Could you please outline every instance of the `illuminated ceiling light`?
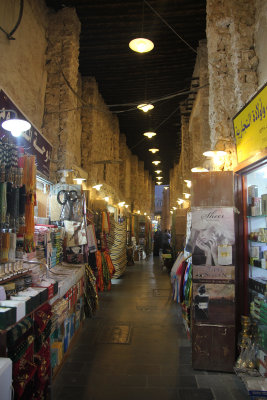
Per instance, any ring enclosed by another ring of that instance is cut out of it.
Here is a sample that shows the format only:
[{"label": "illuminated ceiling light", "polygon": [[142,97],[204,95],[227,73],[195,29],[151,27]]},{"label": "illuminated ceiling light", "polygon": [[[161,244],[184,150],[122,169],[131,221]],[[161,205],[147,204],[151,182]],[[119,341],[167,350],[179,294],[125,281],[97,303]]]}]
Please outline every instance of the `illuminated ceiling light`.
[{"label": "illuminated ceiling light", "polygon": [[107,196],[103,198],[105,199],[104,200],[107,202],[109,202],[109,197]]},{"label": "illuminated ceiling light", "polygon": [[207,172],[209,171],[205,168],[201,167],[195,167],[190,170],[193,172]]},{"label": "illuminated ceiling light", "polygon": [[152,148],[148,150],[154,154],[160,150],[156,148]]},{"label": "illuminated ceiling light", "polygon": [[156,136],[156,133],[154,132],[148,131],[150,132],[144,132],[146,133],[142,134],[150,139],[155,136]]},{"label": "illuminated ceiling light", "polygon": [[141,211],[139,210],[137,212],[139,215]]},{"label": "illuminated ceiling light", "polygon": [[163,171],[161,170],[155,170],[156,173],[159,174]]},{"label": "illuminated ceiling light", "polygon": [[204,156],[213,158],[214,157],[222,157],[226,155],[227,153],[224,151],[217,151],[213,150],[215,151],[207,151],[203,153]]},{"label": "illuminated ceiling light", "polygon": [[180,205],[184,203],[184,200],[179,198],[178,197],[177,203]]},{"label": "illuminated ceiling light", "polygon": [[94,185],[93,188],[99,191],[100,189],[103,185],[101,184],[96,184],[98,185]]},{"label": "illuminated ceiling light", "polygon": [[157,183],[157,185],[161,185],[163,183],[159,181],[155,183]]},{"label": "illuminated ceiling light", "polygon": [[157,161],[152,161],[153,164],[157,166],[157,165],[161,163],[161,161],[155,160]]},{"label": "illuminated ceiling light", "polygon": [[127,209],[129,206],[130,205],[126,204],[123,206]]},{"label": "illuminated ceiling light", "polygon": [[[28,121],[20,119],[17,118],[17,113],[13,110],[8,110],[2,109],[0,112],[4,112],[9,114],[9,119],[6,120],[2,122],[2,128],[6,130],[11,132],[12,136],[17,137],[18,137],[24,132],[30,129],[31,125]],[[10,113],[14,114],[12,119]]]},{"label": "illuminated ceiling light", "polygon": [[187,193],[183,193],[186,199],[190,199],[188,198],[192,195],[188,193]]},{"label": "illuminated ceiling light", "polygon": [[167,186],[164,187],[165,191],[166,190],[170,188]]},{"label": "illuminated ceiling light", "polygon": [[173,206],[172,208],[173,210],[177,210],[177,207]]},{"label": "illuminated ceiling light", "polygon": [[173,214],[173,211],[170,211],[170,214]]},{"label": "illuminated ceiling light", "polygon": [[75,180],[77,184],[80,185],[81,185],[83,181],[87,181],[85,180],[87,179],[83,178],[77,177],[79,178],[73,178],[74,182]]},{"label": "illuminated ceiling light", "polygon": [[154,48],[154,44],[151,40],[144,38],[138,38],[131,40],[129,44],[130,49],[136,52],[143,53],[149,52],[150,51]]},{"label": "illuminated ceiling light", "polygon": [[156,179],[160,180],[164,178],[161,176],[156,176]]},{"label": "illuminated ceiling light", "polygon": [[143,111],[143,112],[147,112],[153,109],[155,107],[151,104],[145,103],[141,104],[140,104],[136,107],[139,109]]},{"label": "illuminated ceiling light", "polygon": [[120,207],[123,207],[125,203],[126,202],[122,202],[118,203],[119,208]]},{"label": "illuminated ceiling light", "polygon": [[146,216],[147,214],[145,211],[144,215]]},{"label": "illuminated ceiling light", "polygon": [[186,182],[188,188],[191,188],[192,184],[193,183],[189,180],[186,180],[185,178],[184,182]]}]

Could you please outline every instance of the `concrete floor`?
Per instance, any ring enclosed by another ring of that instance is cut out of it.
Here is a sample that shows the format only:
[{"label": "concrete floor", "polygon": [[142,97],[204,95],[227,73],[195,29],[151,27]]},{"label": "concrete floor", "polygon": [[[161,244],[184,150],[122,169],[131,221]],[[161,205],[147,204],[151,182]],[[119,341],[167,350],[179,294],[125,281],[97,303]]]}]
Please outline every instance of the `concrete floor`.
[{"label": "concrete floor", "polygon": [[[100,293],[100,300],[99,309],[94,319],[87,319],[73,346],[68,358],[54,382],[52,393],[52,400],[122,400],[194,400],[241,400],[249,398],[242,382],[233,374],[198,371],[193,370],[191,364],[191,347],[183,325],[179,306],[172,301],[171,296],[170,280],[166,271],[162,271],[158,257],[151,256],[148,261],[136,262],[134,266],[128,267],[124,277],[114,281],[110,292]],[[127,343],[106,343],[112,340]]]}]

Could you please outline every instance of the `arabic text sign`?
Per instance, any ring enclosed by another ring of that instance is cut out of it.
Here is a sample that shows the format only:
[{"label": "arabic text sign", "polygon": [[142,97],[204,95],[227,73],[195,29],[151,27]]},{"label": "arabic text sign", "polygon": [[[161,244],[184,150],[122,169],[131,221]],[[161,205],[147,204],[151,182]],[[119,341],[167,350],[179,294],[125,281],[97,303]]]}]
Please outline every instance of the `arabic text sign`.
[{"label": "arabic text sign", "polygon": [[233,119],[237,150],[237,157],[239,163],[253,156],[257,152],[264,150],[267,146],[267,84],[261,90]]},{"label": "arabic text sign", "polygon": [[[0,111],[0,137],[5,137],[8,133],[10,142],[12,140],[15,144],[24,148],[27,155],[28,154],[35,155],[36,157],[37,170],[49,177],[50,159],[51,159],[52,147],[51,145],[39,131],[32,126],[30,130],[23,132],[21,136],[16,138],[12,136],[6,131],[1,127],[1,123],[5,120],[9,119],[11,113],[6,111]],[[15,110],[19,118],[26,120],[27,119],[19,110],[7,95],[0,89],[0,110]]]}]

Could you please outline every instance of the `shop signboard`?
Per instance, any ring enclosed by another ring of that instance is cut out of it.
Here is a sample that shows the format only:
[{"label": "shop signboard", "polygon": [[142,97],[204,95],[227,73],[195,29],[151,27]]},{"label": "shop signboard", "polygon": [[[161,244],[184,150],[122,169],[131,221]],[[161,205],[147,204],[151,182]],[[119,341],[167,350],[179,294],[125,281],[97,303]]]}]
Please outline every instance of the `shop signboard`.
[{"label": "shop signboard", "polygon": [[27,132],[23,132],[21,136],[16,138],[14,137],[2,128],[1,123],[5,120],[9,119],[12,113],[3,110],[14,110],[17,114],[18,118],[28,121],[24,114],[20,111],[12,101],[2,89],[0,89],[0,137],[2,138],[7,136],[8,133],[9,137],[9,142],[11,141],[17,145],[23,147],[26,153],[36,156],[37,170],[45,175],[49,178],[50,160],[51,160],[52,146],[42,134],[33,126],[31,122],[31,127]]},{"label": "shop signboard", "polygon": [[239,163],[253,156],[258,152],[264,151],[267,147],[267,83],[261,89],[242,109],[233,119],[234,130],[236,142],[237,154],[238,163]]}]

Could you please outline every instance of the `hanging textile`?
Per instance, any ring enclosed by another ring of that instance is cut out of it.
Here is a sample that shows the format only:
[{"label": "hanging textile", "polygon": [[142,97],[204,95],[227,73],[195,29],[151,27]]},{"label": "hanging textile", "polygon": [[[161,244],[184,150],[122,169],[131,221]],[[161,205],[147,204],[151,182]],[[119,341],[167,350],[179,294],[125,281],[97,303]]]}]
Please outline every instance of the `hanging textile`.
[{"label": "hanging textile", "polygon": [[92,317],[95,313],[98,307],[98,297],[96,283],[96,279],[92,270],[90,266],[86,264],[85,269],[86,276],[85,283],[85,289],[84,293],[85,303],[85,315],[88,317]]},{"label": "hanging textile", "polygon": [[104,233],[108,233],[106,234],[110,233],[110,226],[109,217],[109,213],[103,211],[102,214],[102,232]]},{"label": "hanging textile", "polygon": [[26,193],[25,218],[25,231],[24,244],[25,252],[28,253],[35,251],[34,240],[34,207],[36,204],[36,173],[35,156],[24,156],[23,180],[24,185],[25,183]]},{"label": "hanging textile", "polygon": [[89,252],[92,253],[97,251],[97,242],[95,233],[95,229],[93,224],[89,224],[91,225],[87,225],[87,240]]},{"label": "hanging textile", "polygon": [[115,269],[114,278],[119,278],[125,271],[127,263],[126,246],[126,239],[127,235],[126,226],[126,220],[121,223],[115,222],[114,218],[110,218],[110,234],[107,239],[110,256]]}]

